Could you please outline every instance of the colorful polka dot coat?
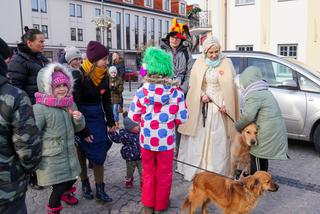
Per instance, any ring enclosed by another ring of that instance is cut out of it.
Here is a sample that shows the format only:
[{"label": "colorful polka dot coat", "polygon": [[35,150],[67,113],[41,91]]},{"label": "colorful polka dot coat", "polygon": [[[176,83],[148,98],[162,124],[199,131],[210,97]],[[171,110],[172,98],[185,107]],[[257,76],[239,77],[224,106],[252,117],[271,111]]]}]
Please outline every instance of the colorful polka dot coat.
[{"label": "colorful polka dot coat", "polygon": [[152,83],[144,83],[142,87],[138,89],[134,96],[130,107],[128,116],[134,121],[140,124],[141,129],[140,134],[140,145],[147,150],[158,151],[166,151],[175,148],[175,132],[176,126],[186,122],[188,115],[183,92],[175,86],[171,86]]}]

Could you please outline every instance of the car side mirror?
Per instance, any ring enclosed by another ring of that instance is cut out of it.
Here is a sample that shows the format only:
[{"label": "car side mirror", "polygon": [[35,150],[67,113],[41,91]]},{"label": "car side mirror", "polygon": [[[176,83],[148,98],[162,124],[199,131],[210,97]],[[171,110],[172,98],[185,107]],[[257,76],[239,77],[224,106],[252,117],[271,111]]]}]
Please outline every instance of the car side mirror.
[{"label": "car side mirror", "polygon": [[287,88],[291,88],[296,89],[298,86],[295,80],[286,80],[282,82],[281,86]]}]

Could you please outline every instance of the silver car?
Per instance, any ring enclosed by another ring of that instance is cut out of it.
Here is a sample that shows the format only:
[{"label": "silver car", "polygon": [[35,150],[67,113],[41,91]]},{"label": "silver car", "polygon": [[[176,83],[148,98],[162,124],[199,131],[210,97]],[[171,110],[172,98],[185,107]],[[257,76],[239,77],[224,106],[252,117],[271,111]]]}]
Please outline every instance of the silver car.
[{"label": "silver car", "polygon": [[282,112],[282,115],[285,121],[289,138],[313,142],[317,151],[320,152],[320,73],[309,68],[297,61],[283,58],[264,52],[249,52],[227,51],[223,53],[231,59],[236,70],[237,74],[239,74],[247,67],[252,65],[257,66],[262,70],[264,78],[270,85],[270,90],[274,95],[278,102]]}]

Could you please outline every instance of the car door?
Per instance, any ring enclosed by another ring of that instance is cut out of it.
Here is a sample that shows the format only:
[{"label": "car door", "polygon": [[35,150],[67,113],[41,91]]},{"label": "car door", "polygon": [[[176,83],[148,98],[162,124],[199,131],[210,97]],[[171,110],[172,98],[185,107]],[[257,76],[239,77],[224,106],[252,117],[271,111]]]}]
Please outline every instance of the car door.
[{"label": "car door", "polygon": [[269,59],[259,58],[247,58],[247,65],[249,66],[253,65],[258,67],[262,70],[264,79],[269,83],[270,90],[273,94],[278,102],[284,119],[286,124],[288,135],[294,138],[299,138],[298,136],[302,134],[305,126],[306,106],[306,92],[299,90],[296,74],[294,70],[287,66],[283,64]]}]

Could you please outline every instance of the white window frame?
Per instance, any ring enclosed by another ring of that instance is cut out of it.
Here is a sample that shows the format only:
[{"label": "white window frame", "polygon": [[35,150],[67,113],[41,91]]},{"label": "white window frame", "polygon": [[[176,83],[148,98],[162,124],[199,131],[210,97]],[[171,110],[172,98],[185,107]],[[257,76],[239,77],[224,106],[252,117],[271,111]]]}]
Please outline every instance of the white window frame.
[{"label": "white window frame", "polygon": [[241,51],[253,51],[253,45],[236,45],[236,50]]},{"label": "white window frame", "polygon": [[[76,15],[76,5],[73,3],[69,3],[69,17],[75,17]],[[74,13],[72,14],[71,15],[71,10],[72,8]]]},{"label": "white window frame", "polygon": [[78,41],[83,41],[83,35],[84,31],[83,33],[83,28],[79,28],[78,27],[77,32]]},{"label": "white window frame", "polygon": [[40,0],[39,3],[39,11],[42,13],[47,13],[47,1],[45,0]]},{"label": "white window frame", "polygon": [[[40,8],[39,9],[39,4],[38,0],[32,0],[31,3],[31,8],[33,12],[39,12]],[[36,7],[37,8],[34,7],[35,5]]]},{"label": "white window frame", "polygon": [[[185,2],[181,2],[179,8],[181,16],[182,15],[186,15],[186,3]],[[184,10],[182,7],[184,4]]]},{"label": "white window frame", "polygon": [[[297,59],[298,55],[298,44],[278,44],[278,55],[287,57],[295,59]],[[295,55],[291,55],[290,57],[290,54],[291,52],[295,52]],[[291,48],[295,48],[295,51],[290,50]],[[286,48],[286,50],[281,50],[281,48]],[[287,54],[282,54],[285,52]]]},{"label": "white window frame", "polygon": [[254,5],[255,4],[255,0],[235,0],[235,6],[239,6],[250,5]]},{"label": "white window frame", "polygon": [[71,27],[70,30],[70,40],[73,41],[77,41],[77,29],[73,27]]},{"label": "white window frame", "polygon": [[[43,34],[45,39],[49,39],[49,32],[48,25],[41,25],[41,30]],[[46,29],[46,31],[43,30]]]},{"label": "white window frame", "polygon": [[[82,5],[78,4],[77,4],[75,8],[76,8],[76,15],[78,18],[82,18],[82,13],[83,13],[82,9]],[[79,12],[78,9],[79,7],[80,9],[80,14],[77,12]]]},{"label": "white window frame", "polygon": [[[166,11],[170,12],[171,10],[171,0],[163,0],[163,10]],[[168,3],[168,8],[165,8],[165,5],[167,1]]]},{"label": "white window frame", "polygon": [[[146,7],[153,8],[154,2],[153,0],[144,0],[144,6]],[[150,6],[149,4],[150,2]]]}]

